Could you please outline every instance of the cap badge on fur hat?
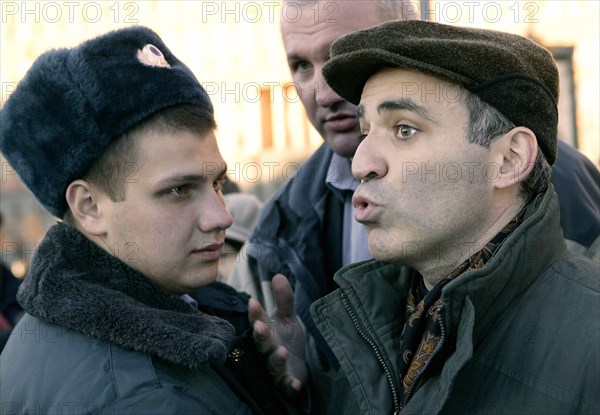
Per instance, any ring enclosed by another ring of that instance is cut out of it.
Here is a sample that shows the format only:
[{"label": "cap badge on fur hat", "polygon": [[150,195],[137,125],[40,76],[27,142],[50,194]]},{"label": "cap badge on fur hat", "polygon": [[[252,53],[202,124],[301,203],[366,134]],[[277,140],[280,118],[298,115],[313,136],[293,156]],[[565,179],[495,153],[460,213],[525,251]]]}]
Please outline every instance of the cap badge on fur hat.
[{"label": "cap badge on fur hat", "polygon": [[88,40],[72,48],[53,49],[39,56],[0,110],[0,151],[41,204],[54,216],[62,218],[68,209],[65,192],[71,182],[84,176],[90,167],[105,151],[112,142],[138,124],[158,112],[176,105],[194,105],[214,114],[209,95],[189,68],[174,55],[158,35],[150,29],[142,26],[129,26]]},{"label": "cap badge on fur hat", "polygon": [[151,44],[146,44],[142,49],[138,50],[137,56],[140,62],[144,64],[149,66],[171,68],[171,67],[160,50],[155,46]]}]

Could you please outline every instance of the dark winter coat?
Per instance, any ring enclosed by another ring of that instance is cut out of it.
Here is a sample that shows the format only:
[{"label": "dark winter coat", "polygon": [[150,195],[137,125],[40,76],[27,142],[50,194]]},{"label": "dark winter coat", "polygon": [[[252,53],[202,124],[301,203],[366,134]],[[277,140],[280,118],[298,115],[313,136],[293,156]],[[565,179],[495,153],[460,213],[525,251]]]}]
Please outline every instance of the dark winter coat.
[{"label": "dark winter coat", "polygon": [[[465,273],[445,286],[441,294],[445,307],[442,316],[447,338],[455,338],[455,350],[447,359],[441,371],[422,381],[401,414],[469,414],[524,413],[556,415],[600,413],[600,332],[598,328],[598,311],[600,307],[600,283],[597,264],[584,257],[567,251],[559,221],[559,209],[556,193],[551,189],[536,198],[527,209],[524,221],[501,245],[484,268]],[[331,400],[340,413],[368,415],[392,414],[398,407],[399,378],[396,369],[401,331],[404,324],[406,297],[414,274],[410,269],[378,261],[370,261],[346,267],[335,275],[340,288],[312,306],[313,317],[338,359],[345,377],[337,384]]]}]

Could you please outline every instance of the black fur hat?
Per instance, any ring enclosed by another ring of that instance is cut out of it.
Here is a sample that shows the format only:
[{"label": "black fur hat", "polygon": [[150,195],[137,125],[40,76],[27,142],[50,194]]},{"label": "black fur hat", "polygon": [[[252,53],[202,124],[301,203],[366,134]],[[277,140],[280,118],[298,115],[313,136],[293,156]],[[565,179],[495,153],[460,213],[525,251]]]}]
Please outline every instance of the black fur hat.
[{"label": "black fur hat", "polygon": [[53,215],[62,218],[67,208],[65,192],[70,183],[83,175],[90,166],[104,151],[109,143],[145,118],[164,108],[178,104],[199,105],[213,114],[213,109],[209,96],[189,69],[174,56],[156,33],[146,27],[130,27],[111,32],[85,42],[75,48],[51,50],[40,56],[8,99],[0,113],[0,151],[41,204]]},{"label": "black fur hat", "polygon": [[331,45],[331,58],[323,67],[324,77],[335,92],[351,103],[358,104],[365,84],[370,77],[385,67],[404,67],[414,69],[462,86],[494,107],[515,125],[529,127],[536,135],[538,144],[550,164],[555,163],[557,148],[557,139],[559,80],[557,67],[550,53],[544,48],[521,36],[503,32],[454,26],[425,21],[392,21],[344,36]]}]

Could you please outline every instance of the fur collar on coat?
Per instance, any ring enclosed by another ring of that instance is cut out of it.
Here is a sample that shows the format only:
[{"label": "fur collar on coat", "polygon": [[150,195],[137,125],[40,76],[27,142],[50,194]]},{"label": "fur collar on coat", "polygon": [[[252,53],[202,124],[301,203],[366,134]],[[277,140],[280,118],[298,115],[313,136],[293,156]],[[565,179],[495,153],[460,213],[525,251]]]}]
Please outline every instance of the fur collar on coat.
[{"label": "fur collar on coat", "polygon": [[174,364],[189,367],[223,363],[235,340],[234,328],[224,320],[194,310],[180,298],[168,292],[89,240],[78,231],[64,224],[58,224],[51,228],[37,250],[29,275],[23,283],[18,295],[19,302],[28,313],[96,339],[112,342],[124,348],[148,354]]}]

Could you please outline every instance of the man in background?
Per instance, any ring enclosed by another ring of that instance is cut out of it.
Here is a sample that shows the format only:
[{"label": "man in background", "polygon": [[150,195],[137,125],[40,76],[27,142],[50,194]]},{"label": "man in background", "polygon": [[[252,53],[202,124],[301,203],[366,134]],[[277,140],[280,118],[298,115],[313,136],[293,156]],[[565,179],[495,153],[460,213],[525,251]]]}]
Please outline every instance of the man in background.
[{"label": "man in background", "polygon": [[260,300],[270,313],[274,310],[270,282],[274,274],[281,273],[288,277],[294,286],[295,307],[309,334],[308,359],[317,391],[323,399],[327,396],[330,382],[335,382],[337,362],[314,325],[309,310],[310,304],[335,289],[333,274],[344,265],[370,258],[364,227],[354,220],[351,197],[359,182],[351,175],[351,159],[360,142],[356,108],[331,90],[323,78],[321,68],[329,58],[329,46],[340,36],[390,20],[415,18],[414,14],[407,15],[407,3],[402,1],[376,0],[337,0],[333,1],[306,1],[294,2],[302,12],[299,19],[289,20],[282,17],[281,32],[290,71],[309,120],[323,138],[324,143],[301,167],[296,177],[284,185],[265,205],[246,251],[248,261],[237,263],[229,282],[235,287],[248,292]]}]

